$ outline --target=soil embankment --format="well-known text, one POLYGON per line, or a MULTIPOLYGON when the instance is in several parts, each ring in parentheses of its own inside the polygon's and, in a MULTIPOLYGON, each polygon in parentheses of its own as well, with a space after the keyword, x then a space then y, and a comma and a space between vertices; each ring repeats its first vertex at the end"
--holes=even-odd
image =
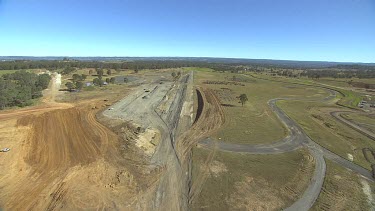
POLYGON ((196 123, 198 119, 199 119, 201 115, 203 110, 204 104, 203 98, 201 92, 197 89, 196 88, 197 98, 198 103, 196 115, 194 122, 195 123, 196 123))

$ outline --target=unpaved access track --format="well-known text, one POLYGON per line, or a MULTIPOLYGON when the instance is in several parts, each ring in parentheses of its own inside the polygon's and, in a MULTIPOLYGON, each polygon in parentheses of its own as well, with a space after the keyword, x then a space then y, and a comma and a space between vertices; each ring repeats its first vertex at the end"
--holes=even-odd
POLYGON ((177 131, 186 131, 191 124, 185 124, 184 128, 180 128, 180 117, 182 114, 183 105, 187 101, 192 103, 192 95, 189 95, 187 89, 192 86, 192 73, 189 73, 174 82, 165 81, 161 83, 157 80, 152 81, 148 84, 138 87, 136 91, 111 107, 111 110, 107 110, 103 114, 108 117, 128 121, 145 129, 150 129, 157 130, 160 134, 160 141, 151 158, 151 163, 156 167, 163 167, 164 171, 158 181, 158 183, 148 195, 144 196, 145 200, 138 202, 139 209, 154 210, 186 210, 188 205, 187 203, 185 181, 187 180, 187 176, 184 171, 175 146, 179 135, 177 131))

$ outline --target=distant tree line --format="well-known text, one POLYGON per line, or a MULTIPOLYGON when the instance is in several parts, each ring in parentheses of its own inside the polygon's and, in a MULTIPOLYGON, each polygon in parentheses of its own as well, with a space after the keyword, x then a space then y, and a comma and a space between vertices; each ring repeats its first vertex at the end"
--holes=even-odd
POLYGON ((375 78, 375 70, 344 70, 346 71, 339 70, 326 69, 322 70, 313 70, 305 71, 300 74, 300 76, 306 76, 306 77, 318 79, 322 77, 342 78, 355 78, 353 77, 360 78, 375 78))
POLYGON ((16 60, 14 61, 4 61, 0 62, 0 70, 10 70, 33 69, 46 69, 51 70, 64 69, 62 74, 68 74, 72 72, 77 68, 111 69, 117 70, 121 69, 125 70, 129 69, 133 70, 154 69, 178 68, 185 67, 194 67, 211 68, 217 71, 236 71, 243 70, 243 66, 250 66, 256 69, 261 69, 258 67, 275 67, 268 64, 254 64, 250 65, 245 63, 233 63, 211 62, 200 61, 182 60, 146 60, 126 61, 122 62, 96 61, 63 60, 16 60))
POLYGON ((38 75, 33 73, 31 73, 24 71, 18 71, 11 74, 6 74, 0 77, 0 109, 3 109, 7 107, 15 106, 19 106, 21 107, 29 105, 32 103, 32 99, 38 98, 42 96, 42 90, 47 88, 51 78, 48 74, 42 74, 38 75))
POLYGON ((40 69, 57 70, 62 70, 61 74, 68 74, 72 73, 77 69, 83 68, 104 69, 119 71, 120 70, 133 70, 137 72, 144 69, 163 69, 170 68, 193 67, 211 68, 216 71, 225 72, 241 72, 246 71, 259 72, 270 71, 274 74, 282 74, 283 76, 296 77, 295 73, 291 73, 295 70, 300 70, 303 72, 298 76, 304 76, 314 78, 324 77, 345 78, 357 77, 362 78, 375 78, 375 66, 367 65, 337 65, 329 67, 315 68, 309 68, 305 66, 298 68, 298 66, 294 66, 288 67, 284 64, 277 65, 271 64, 254 63, 250 64, 245 62, 231 63, 201 61, 185 60, 148 60, 122 61, 90 61, 68 60, 42 60, 38 61, 34 60, 17 60, 13 61, 4 61, 0 62, 0 70, 40 69))

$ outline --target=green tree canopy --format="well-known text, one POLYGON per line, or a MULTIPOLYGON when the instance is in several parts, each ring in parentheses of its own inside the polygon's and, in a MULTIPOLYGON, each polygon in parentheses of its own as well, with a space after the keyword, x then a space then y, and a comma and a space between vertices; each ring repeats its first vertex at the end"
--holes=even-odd
POLYGON ((80 81, 76 82, 75 85, 76 89, 81 90, 83 87, 83 83, 80 81))
POLYGON ((75 87, 75 86, 72 82, 68 82, 64 85, 69 89, 67 90, 72 91, 72 89, 76 88, 75 87))

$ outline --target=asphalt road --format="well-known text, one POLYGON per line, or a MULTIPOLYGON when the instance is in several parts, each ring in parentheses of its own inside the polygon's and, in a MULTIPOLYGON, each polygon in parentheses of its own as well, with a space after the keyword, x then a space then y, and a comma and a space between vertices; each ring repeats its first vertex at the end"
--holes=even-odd
MULTIPOLYGON (((272 110, 289 130, 289 135, 281 140, 268 145, 264 144, 255 145, 237 144, 218 142, 211 139, 207 139, 201 142, 200 141, 201 146, 210 148, 215 146, 219 149, 224 151, 255 154, 275 154, 289 152, 302 147, 307 147, 314 158, 316 162, 315 169, 309 185, 299 200, 298 200, 288 208, 285 210, 308 210, 312 207, 319 195, 323 184, 326 170, 326 166, 324 157, 337 163, 361 175, 368 180, 374 181, 371 172, 347 160, 324 148, 311 140, 301 127, 283 112, 275 103, 279 100, 287 100, 289 99, 277 98, 269 101, 268 103, 272 110)), ((320 101, 329 101, 336 97, 336 92, 330 89, 326 89, 331 95, 320 101)))
POLYGON ((309 149, 310 153, 312 154, 315 159, 315 168, 314 173, 310 182, 310 184, 303 194, 299 200, 298 200, 289 207, 284 210, 290 211, 294 211, 309 210, 313 205, 318 197, 320 192, 323 185, 325 175, 326 167, 325 161, 322 154, 316 149, 309 149))
POLYGON ((352 112, 335 111, 333 112, 329 113, 339 121, 347 125, 355 130, 356 130, 366 136, 373 140, 375 140, 375 134, 372 132, 364 128, 363 128, 356 124, 351 121, 348 120, 342 117, 341 114, 347 113, 351 113, 352 112))

